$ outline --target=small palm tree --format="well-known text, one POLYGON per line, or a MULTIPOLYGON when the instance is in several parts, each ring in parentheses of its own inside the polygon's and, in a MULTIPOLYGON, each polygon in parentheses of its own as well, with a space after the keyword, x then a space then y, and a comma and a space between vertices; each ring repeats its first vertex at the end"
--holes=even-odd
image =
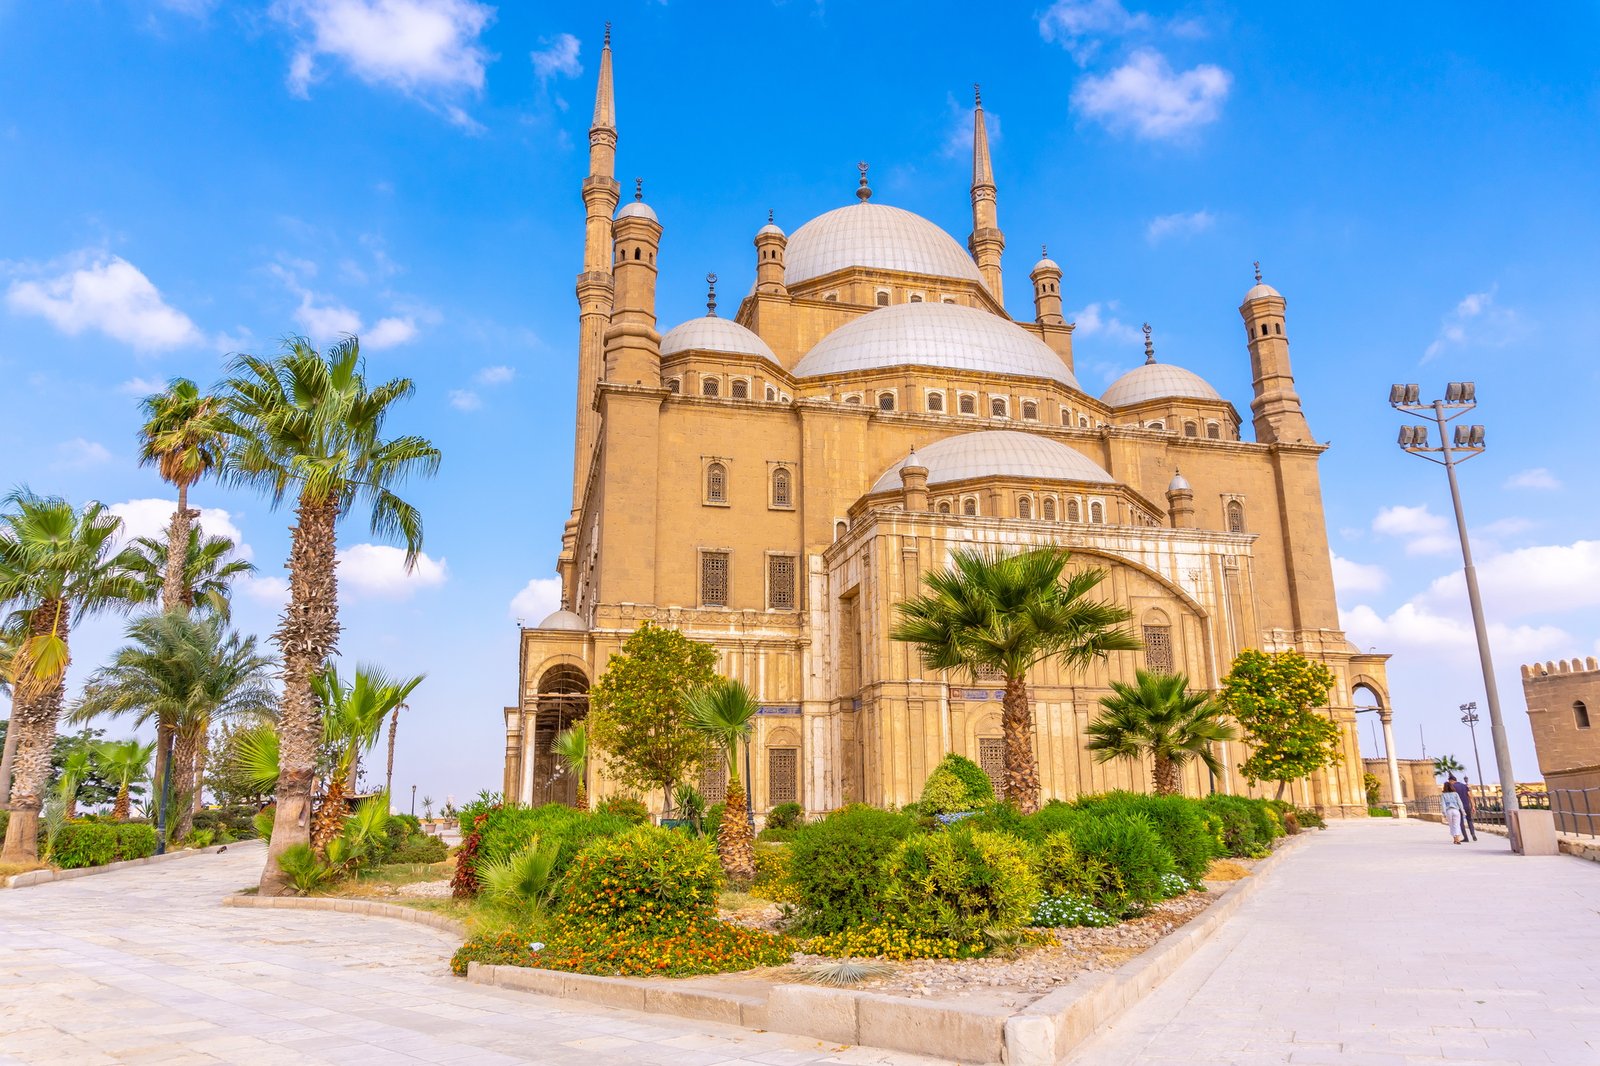
POLYGON ((331 762, 322 804, 316 816, 312 836, 313 851, 324 855, 329 842, 341 833, 347 813, 347 798, 357 778, 359 757, 374 746, 389 714, 410 696, 426 675, 396 680, 375 667, 358 667, 353 682, 343 684, 334 665, 330 663, 314 682, 314 690, 322 709, 322 745, 331 762))
MULTIPOLYGON (((229 621, 231 617, 231 588, 235 578, 256 572, 255 564, 232 556, 237 547, 232 539, 224 536, 206 536, 199 523, 189 527, 187 551, 182 574, 179 601, 185 608, 229 621)), ((129 573, 139 581, 149 602, 158 601, 162 596, 168 573, 168 555, 166 543, 155 538, 139 537, 130 543, 127 557, 129 573)))
POLYGON ((1436 757, 1433 761, 1435 777, 1443 777, 1453 773, 1461 773, 1465 767, 1451 754, 1436 757))
POLYGON ((577 779, 576 807, 581 810, 588 810, 587 779, 587 769, 589 754, 589 739, 586 726, 580 723, 560 733, 551 744, 551 751, 577 779))
POLYGON ((125 821, 129 817, 131 794, 146 778, 155 746, 155 742, 141 743, 137 738, 120 741, 103 741, 96 743, 92 749, 93 757, 102 776, 116 784, 118 790, 111 816, 117 821, 125 821))
POLYGON ((1121 627, 1132 615, 1126 608, 1088 599, 1088 594, 1103 580, 1106 571, 1091 567, 1062 579, 1070 552, 1050 545, 1003 555, 972 548, 954 552, 951 568, 924 575, 931 593, 898 604, 900 620, 890 633, 893 639, 918 645, 925 664, 932 669, 969 671, 975 679, 981 669, 999 670, 1005 680, 1002 723, 1004 742, 1004 797, 1027 814, 1037 810, 1041 801, 1037 758, 1033 748, 1034 724, 1026 677, 1032 667, 1052 659, 1068 669, 1079 669, 1113 651, 1138 649, 1142 644, 1121 627))
POLYGON ((295 843, 308 843, 317 749, 322 729, 313 691, 314 680, 335 651, 339 632, 336 567, 337 523, 359 501, 369 507, 372 533, 404 540, 407 567, 413 566, 422 550, 421 513, 394 492, 409 476, 435 474, 441 457, 429 440, 416 436, 384 437, 385 420, 396 404, 415 391, 410 379, 398 378, 369 389, 357 339, 351 336, 323 354, 302 338, 291 339, 276 360, 249 355, 237 357, 222 388, 228 408, 225 474, 232 483, 259 489, 277 508, 291 491, 298 494, 289 561, 290 600, 275 638, 283 652, 283 690, 280 719, 282 770, 277 786, 275 822, 259 890, 266 896, 281 894, 288 882, 276 859, 295 843))
POLYGON ((59 799, 65 811, 64 818, 69 821, 77 817, 77 803, 80 786, 94 768, 91 749, 80 746, 71 750, 61 764, 57 785, 59 799))
POLYGON ((10 670, 14 703, 8 731, 17 730, 10 817, 0 861, 22 863, 36 861, 39 817, 50 772, 50 754, 64 698, 72 625, 104 610, 128 610, 139 594, 135 582, 128 577, 113 549, 121 521, 96 501, 79 510, 60 497, 41 497, 21 487, 4 498, 0 520, 0 608, 9 608, 6 629, 20 638, 10 670))
POLYGON ((754 851, 745 790, 739 775, 739 748, 749 738, 759 706, 745 686, 737 680, 722 679, 709 686, 691 693, 684 703, 688 721, 725 757, 728 773, 725 805, 718 833, 718 850, 725 871, 731 880, 746 882, 754 877, 754 851))
POLYGON ((1107 762, 1121 757, 1139 763, 1147 755, 1151 758, 1154 792, 1158 795, 1177 795, 1180 791, 1180 773, 1185 764, 1196 758, 1214 773, 1222 774, 1222 765, 1212 751, 1212 744, 1237 738, 1237 731, 1224 720, 1225 711, 1205 692, 1188 692, 1186 675, 1153 673, 1137 669, 1135 685, 1111 681, 1112 695, 1101 698, 1102 713, 1087 726, 1087 749, 1093 751, 1098 762, 1107 762))
POLYGON ((188 545, 190 525, 199 512, 188 509, 188 490, 192 485, 219 465, 225 440, 223 433, 223 402, 217 397, 203 394, 191 379, 173 378, 165 391, 148 396, 140 403, 145 419, 139 431, 141 465, 156 465, 161 477, 177 489, 177 506, 172 517, 167 536, 168 557, 161 598, 162 610, 173 610, 185 606, 183 598, 186 554, 173 550, 173 545, 188 545))

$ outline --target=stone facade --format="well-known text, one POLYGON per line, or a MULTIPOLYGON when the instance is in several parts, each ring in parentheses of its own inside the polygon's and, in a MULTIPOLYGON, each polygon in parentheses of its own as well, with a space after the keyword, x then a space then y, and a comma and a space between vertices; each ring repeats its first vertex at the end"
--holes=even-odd
POLYGON ((1522 666, 1522 685, 1539 764, 1547 789, 1600 788, 1600 665, 1593 656, 1581 662, 1577 659, 1522 666))
MULTIPOLYGON (((1441 790, 1440 779, 1435 775, 1433 761, 1429 759, 1396 759, 1395 764, 1401 792, 1401 801, 1407 805, 1419 799, 1437 800, 1441 790)), ((1380 758, 1368 758, 1363 760, 1365 772, 1373 774, 1380 782, 1379 804, 1388 805, 1395 803, 1388 760, 1380 758)))
MULTIPOLYGON (((731 320, 711 314, 658 333, 654 292, 664 228, 640 194, 617 210, 610 44, 603 53, 591 145, 583 271, 577 284, 581 320, 574 504, 561 551, 562 610, 521 632, 518 704, 506 709, 506 797, 524 802, 570 801, 576 788, 549 756, 549 740, 585 713, 587 688, 633 629, 650 619, 718 647, 720 672, 745 681, 763 705, 750 756, 755 810, 793 799, 815 813, 856 801, 896 807, 917 798, 924 778, 947 751, 997 765, 1001 694, 995 679, 948 676, 925 668, 912 647, 888 639, 896 609, 956 547, 1068 546, 1075 566, 1104 570, 1099 595, 1129 607, 1145 651, 1115 654, 1078 672, 1042 665, 1031 678, 1044 798, 1150 785, 1148 768, 1096 763, 1083 748, 1084 732, 1109 684, 1143 668, 1186 672, 1195 688, 1215 688, 1242 649, 1295 649, 1330 666, 1337 679, 1328 708, 1345 736, 1339 764, 1291 787, 1291 798, 1333 814, 1365 814, 1354 708, 1375 703, 1389 719, 1383 654, 1360 654, 1339 629, 1317 466, 1326 446, 1313 438, 1293 385, 1283 296, 1257 278, 1238 311, 1247 337, 1237 362, 1255 386, 1249 424, 1199 376, 1157 360, 1147 330, 1146 361, 1098 397, 1085 392, 1073 374, 1072 325, 1062 317, 1061 267, 1046 257, 1033 266, 1034 321, 1012 321, 1000 298, 1002 234, 981 106, 974 113, 973 232, 966 249, 926 219, 875 203, 863 168, 856 200, 787 234, 770 220, 754 237, 755 281, 731 320)), ((1235 768, 1247 752, 1226 744, 1220 790, 1249 791, 1235 768)), ((1203 771, 1190 770, 1184 788, 1194 794, 1211 787, 1203 771)))

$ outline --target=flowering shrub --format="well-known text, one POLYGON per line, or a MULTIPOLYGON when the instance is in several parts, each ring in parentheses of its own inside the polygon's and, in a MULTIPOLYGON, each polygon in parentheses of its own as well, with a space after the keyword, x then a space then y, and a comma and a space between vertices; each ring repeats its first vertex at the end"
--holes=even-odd
POLYGON ((1041 927, 1103 927, 1116 924, 1117 918, 1083 897, 1066 895, 1044 897, 1034 909, 1032 924, 1041 927))
POLYGON ((777 902, 794 903, 797 897, 789 878, 792 859, 790 849, 786 845, 771 843, 760 843, 754 849, 756 875, 749 891, 752 896, 777 902))
POLYGON ((491 965, 510 965, 532 967, 540 965, 534 945, 538 943, 531 931, 524 929, 506 929, 476 935, 467 940, 453 955, 450 964, 453 973, 464 976, 471 961, 491 965))
POLYGON ((643 824, 650 821, 650 812, 645 803, 636 796, 626 795, 617 795, 601 801, 596 805, 596 813, 618 817, 633 825, 643 824))
POLYGON ((1158 894, 1161 898, 1174 898, 1195 890, 1195 885, 1178 873, 1163 874, 1159 879, 1158 894))
POLYGON ((549 969, 608 976, 685 976, 739 971, 758 967, 787 965, 791 960, 795 946, 790 939, 703 917, 685 918, 676 923, 672 935, 647 935, 634 930, 617 932, 596 923, 567 921, 558 917, 549 945, 533 955, 536 961, 528 964, 549 969))
POLYGON ((999 834, 954 828, 945 832, 911 837, 901 843, 887 866, 888 884, 885 896, 896 925, 946 935, 962 942, 981 937, 984 930, 1017 928, 1026 924, 1039 897, 1038 879, 1030 863, 1025 844, 999 834))
POLYGON ((451 880, 452 897, 459 899, 470 899, 478 894, 480 886, 476 876, 476 871, 482 839, 482 827, 493 811, 486 811, 475 816, 471 830, 464 838, 459 848, 455 873, 451 880))
POLYGON ((837 958, 881 958, 897 961, 917 959, 966 959, 985 954, 986 946, 981 937, 959 940, 944 936, 885 926, 871 926, 814 937, 801 943, 801 949, 807 953, 837 958))

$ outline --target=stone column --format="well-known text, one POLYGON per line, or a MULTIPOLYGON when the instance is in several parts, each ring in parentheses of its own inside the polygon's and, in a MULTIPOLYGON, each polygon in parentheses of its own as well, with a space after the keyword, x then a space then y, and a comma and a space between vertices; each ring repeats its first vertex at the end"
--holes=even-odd
POLYGON ((1398 765, 1395 754, 1392 727, 1392 712, 1385 709, 1379 711, 1389 772, 1391 792, 1395 806, 1395 816, 1399 818, 1408 817, 1401 787, 1398 765))

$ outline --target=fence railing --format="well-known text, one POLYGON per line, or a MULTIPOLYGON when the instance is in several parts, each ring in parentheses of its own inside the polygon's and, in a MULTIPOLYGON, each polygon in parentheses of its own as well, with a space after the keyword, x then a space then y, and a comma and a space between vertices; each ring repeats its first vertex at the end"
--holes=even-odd
POLYGON ((1553 789, 1549 791, 1550 807, 1553 813, 1557 831, 1576 835, 1600 836, 1600 788, 1580 789, 1553 789))
MULTIPOLYGON (((1593 813, 1584 824, 1594 827, 1594 831, 1578 830, 1600 836, 1600 789, 1585 790, 1557 790, 1550 792, 1523 791, 1518 793, 1518 805, 1524 809, 1552 809, 1556 791, 1576 793, 1580 791, 1595 792, 1595 796, 1589 798, 1590 808, 1583 808, 1583 798, 1577 799, 1577 819, 1582 823, 1588 810, 1592 809, 1593 813)), ((1472 817, 1475 825, 1506 826, 1506 818, 1498 792, 1474 795, 1472 817)), ((1439 795, 1427 795, 1406 801, 1407 811, 1417 816, 1428 815, 1442 818, 1441 799, 1439 795)), ((1557 831, 1574 832, 1561 829, 1561 816, 1557 814, 1557 831)))

